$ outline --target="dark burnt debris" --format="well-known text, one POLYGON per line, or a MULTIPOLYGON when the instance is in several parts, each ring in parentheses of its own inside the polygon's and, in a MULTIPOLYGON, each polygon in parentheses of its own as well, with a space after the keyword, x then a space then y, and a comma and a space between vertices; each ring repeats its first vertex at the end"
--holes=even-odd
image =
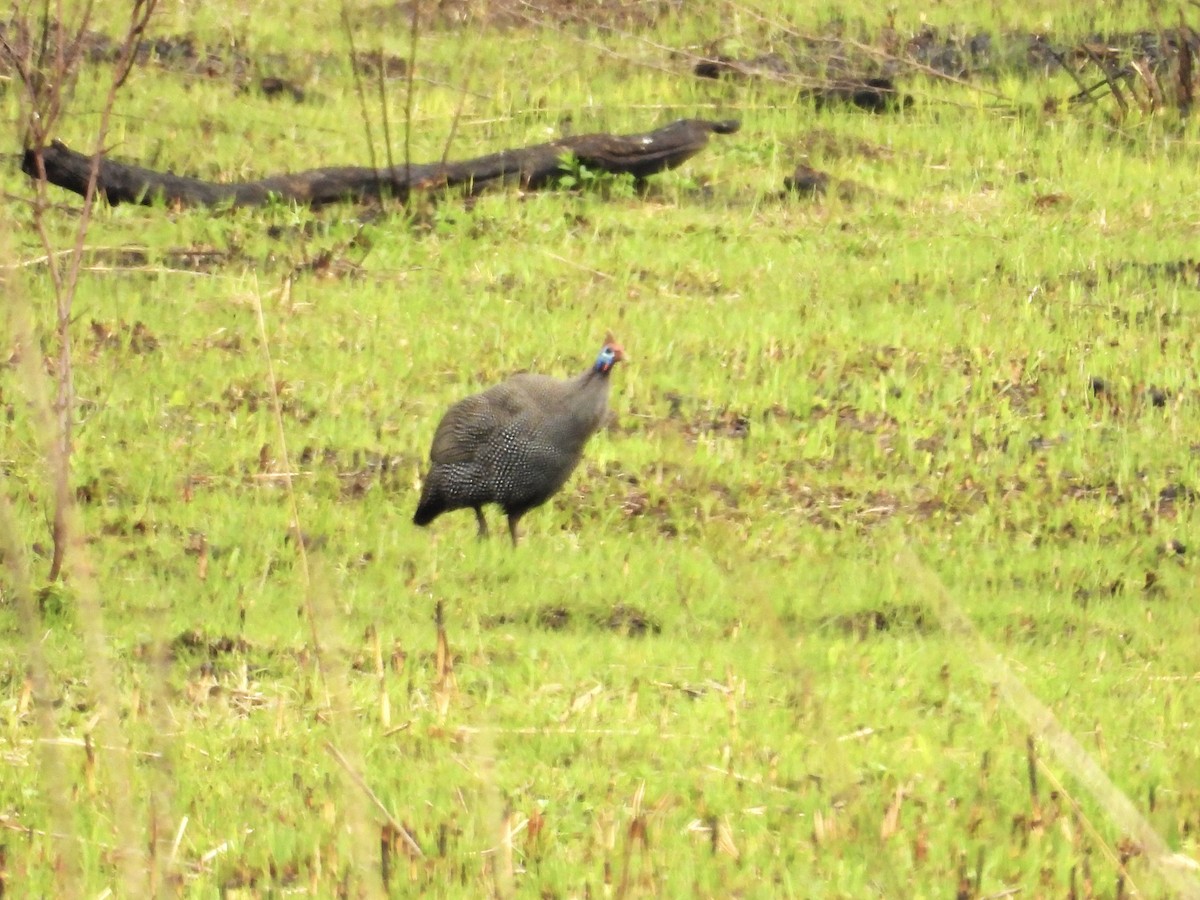
POLYGON ((574 135, 536 145, 508 149, 467 160, 395 165, 381 170, 371 166, 333 166, 238 183, 219 183, 158 171, 104 157, 93 172, 91 158, 54 139, 48 146, 26 148, 22 158, 22 172, 83 196, 87 193, 90 179, 94 177, 96 189, 110 205, 134 203, 180 208, 190 206, 256 206, 280 200, 318 208, 335 202, 374 202, 386 195, 405 201, 414 190, 428 194, 453 190, 474 194, 490 186, 518 182, 528 191, 558 187, 575 162, 594 172, 631 175, 640 180, 681 165, 707 147, 710 136, 734 134, 741 124, 736 120, 681 119, 644 133, 619 135, 603 133, 574 135))
POLYGON ((782 197, 793 196, 801 198, 817 200, 831 194, 847 202, 861 196, 870 196, 872 192, 859 183, 849 180, 836 178, 828 173, 816 169, 802 162, 796 168, 791 176, 786 176, 783 181, 784 191, 782 197))
POLYGON ((830 174, 815 169, 805 164, 797 165, 794 175, 784 178, 784 184, 785 190, 805 196, 814 197, 824 195, 827 191, 831 178, 830 174))
POLYGON ((793 81, 798 75, 814 83, 843 84, 893 78, 903 73, 927 71, 957 79, 988 78, 1010 73, 1046 76, 1064 68, 1076 70, 1100 61, 1116 64, 1136 58, 1154 69, 1171 64, 1184 49, 1200 55, 1200 33, 1187 27, 1106 34, 1062 35, 1010 31, 999 33, 958 28, 924 27, 907 37, 893 26, 871 35, 865 28, 858 39, 845 38, 846 23, 831 23, 822 34, 788 36, 782 49, 738 59, 714 49, 694 66, 694 75, 707 78, 770 78, 793 81))
MULTIPOLYGON (((803 89, 800 96, 809 100, 819 109, 840 106, 851 106, 875 113, 899 111, 912 106, 913 98, 898 91, 892 78, 884 76, 868 76, 843 78, 803 89)), ((700 60, 694 67, 694 73, 699 77, 712 79, 731 78, 735 79, 765 77, 777 80, 788 80, 793 73, 782 58, 775 54, 768 54, 749 60, 741 61, 718 54, 713 58, 700 60)))
MULTIPOLYGON (((1074 105, 1112 97, 1124 111, 1131 101, 1144 109, 1172 103, 1186 113, 1199 93, 1193 62, 1200 53, 1200 33, 1188 26, 1083 37, 1059 37, 1035 33, 1001 33, 925 27, 905 39, 893 26, 855 40, 843 37, 846 23, 832 23, 821 36, 790 34, 770 52, 739 58, 721 53, 715 46, 692 66, 695 76, 721 80, 777 82, 801 87, 800 94, 819 108, 841 106, 877 113, 902 112, 915 102, 896 85, 897 77, 942 77, 957 81, 993 80, 1005 73, 1044 78, 1065 72, 1077 89, 1067 100, 1074 105)), ((1060 100, 1048 97, 1045 108, 1056 109, 1060 100)))

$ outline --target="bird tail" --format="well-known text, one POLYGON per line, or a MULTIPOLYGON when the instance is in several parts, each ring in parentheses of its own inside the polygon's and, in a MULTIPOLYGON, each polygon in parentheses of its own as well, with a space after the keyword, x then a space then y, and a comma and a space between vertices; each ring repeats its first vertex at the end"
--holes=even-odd
POLYGON ((423 527, 431 523, 445 509, 441 499, 440 491, 435 489, 431 482, 431 478, 426 478, 418 505, 412 520, 415 525, 423 527))
POLYGON ((423 500, 418 506, 412 520, 415 525, 424 527, 430 524, 440 513, 441 509, 430 503, 423 500))

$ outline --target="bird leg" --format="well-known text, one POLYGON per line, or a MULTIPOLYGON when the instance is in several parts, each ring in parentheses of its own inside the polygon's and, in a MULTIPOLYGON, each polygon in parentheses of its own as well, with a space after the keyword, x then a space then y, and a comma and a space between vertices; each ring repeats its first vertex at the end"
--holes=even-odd
POLYGON ((513 546, 517 546, 519 534, 518 529, 518 522, 521 514, 508 514, 508 526, 513 546))
POLYGON ((483 513, 482 507, 476 506, 474 509, 478 524, 478 538, 482 540, 488 537, 489 532, 486 520, 483 513))

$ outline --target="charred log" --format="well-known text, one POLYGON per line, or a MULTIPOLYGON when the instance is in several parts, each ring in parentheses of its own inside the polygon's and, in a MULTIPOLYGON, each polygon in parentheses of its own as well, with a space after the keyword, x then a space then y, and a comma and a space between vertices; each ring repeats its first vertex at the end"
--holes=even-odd
MULTIPOLYGON (((178 206, 256 206, 273 199, 316 207, 339 202, 354 202, 389 196, 405 201, 414 191, 434 191, 458 188, 474 194, 494 184, 515 182, 530 190, 548 187, 569 171, 570 157, 592 171, 645 178, 680 165, 706 147, 710 134, 729 134, 738 131, 739 122, 684 119, 647 133, 628 135, 599 133, 574 136, 530 147, 506 150, 462 162, 410 164, 381 169, 366 167, 331 167, 274 176, 251 182, 223 184, 153 170, 104 158, 99 161, 97 190, 110 204, 133 203, 178 206)), ((84 196, 93 159, 56 141, 43 148, 26 149, 22 161, 22 172, 37 179, 44 170, 47 182, 84 196)))

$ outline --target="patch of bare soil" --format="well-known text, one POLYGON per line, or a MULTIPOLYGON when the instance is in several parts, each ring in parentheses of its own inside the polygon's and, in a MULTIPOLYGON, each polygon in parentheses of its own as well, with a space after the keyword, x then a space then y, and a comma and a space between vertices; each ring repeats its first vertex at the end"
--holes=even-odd
POLYGON ((1091 288, 1112 281, 1153 283, 1163 281, 1177 283, 1191 288, 1200 289, 1200 260, 1186 258, 1177 260, 1149 261, 1128 260, 1112 263, 1100 268, 1074 272, 1067 276, 1068 280, 1078 282, 1091 288))
POLYGON ((354 449, 320 448, 305 446, 297 459, 302 469, 326 468, 335 470, 341 486, 340 497, 344 500, 360 499, 374 486, 390 489, 400 487, 405 483, 417 461, 404 455, 390 454, 374 450, 354 449))
POLYGON ((481 619, 481 626, 485 628, 498 628, 527 621, 539 628, 549 631, 564 631, 575 621, 584 621, 595 627, 631 637, 662 633, 660 624, 644 611, 630 605, 620 603, 605 611, 592 611, 579 615, 581 611, 559 604, 546 605, 540 608, 528 619, 523 616, 506 613, 491 615, 481 619))
POLYGON ((662 428, 679 431, 691 442, 707 437, 742 439, 748 437, 752 422, 746 413, 724 406, 716 407, 695 397, 686 396, 677 392, 670 391, 663 395, 668 404, 668 418, 659 424, 662 428))
POLYGON ((571 620, 571 612, 566 606, 547 606, 539 610, 537 616, 537 625, 545 630, 560 631, 568 627, 571 620))
POLYGON ((214 412, 232 413, 242 410, 252 414, 260 409, 271 409, 274 402, 274 395, 278 395, 281 415, 303 423, 310 422, 317 417, 319 409, 299 398, 289 383, 281 381, 276 384, 274 393, 261 386, 260 380, 244 379, 228 384, 219 401, 211 401, 204 405, 214 412))
POLYGON ((861 640, 882 632, 897 631, 912 631, 923 634, 937 631, 937 624, 931 618, 926 610, 916 605, 903 605, 901 606, 888 606, 823 617, 817 623, 819 627, 836 629, 861 640))
POLYGON ((632 606, 624 604, 617 604, 606 614, 596 614, 591 620, 600 627, 628 636, 636 637, 648 634, 661 634, 661 626, 644 611, 632 606))
POLYGON ((211 636, 198 629, 191 629, 181 633, 161 647, 157 643, 150 642, 139 645, 136 652, 139 657, 149 657, 161 653, 165 653, 166 658, 171 661, 188 656, 201 656, 210 660, 222 656, 232 654, 245 654, 255 648, 242 637, 225 635, 211 636))
POLYGON ((839 198, 844 202, 850 202, 857 198, 874 196, 874 192, 862 185, 851 180, 838 178, 825 171, 818 170, 804 163, 797 165, 792 175, 784 178, 781 198, 796 197, 815 200, 831 195, 839 198))
POLYGON ((131 325, 122 320, 114 322, 103 322, 92 318, 90 325, 89 340, 94 353, 109 350, 126 351, 135 354, 151 353, 159 348, 159 340, 142 321, 137 321, 131 325))

